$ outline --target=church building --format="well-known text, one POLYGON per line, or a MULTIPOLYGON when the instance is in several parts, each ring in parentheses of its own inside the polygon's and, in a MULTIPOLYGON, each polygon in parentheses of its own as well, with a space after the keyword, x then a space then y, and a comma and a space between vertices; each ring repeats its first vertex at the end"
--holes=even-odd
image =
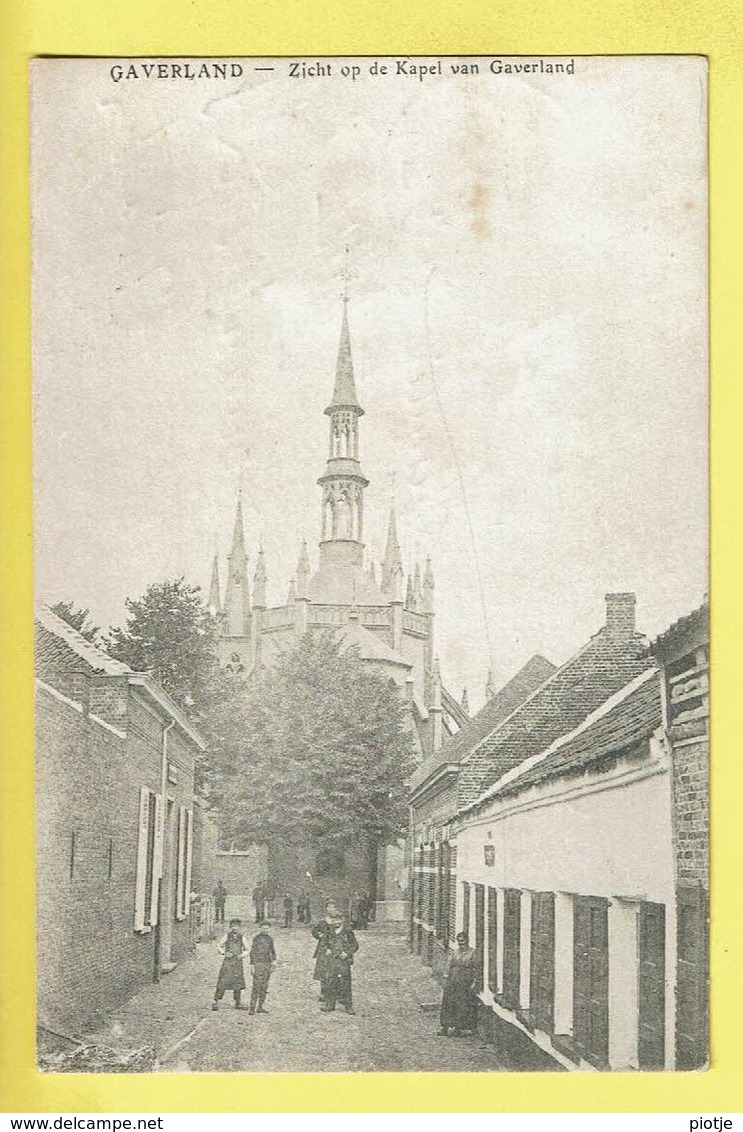
MULTIPOLYGON (((220 589, 218 560, 215 554, 210 590, 209 606, 221 619, 220 655, 223 663, 240 667, 249 674, 272 663, 307 633, 334 632, 342 650, 354 650, 371 670, 382 673, 396 684, 409 707, 409 724, 421 762, 439 749, 445 737, 453 733, 469 719, 467 711, 443 686, 434 644, 434 575, 429 558, 405 577, 393 501, 390 508, 385 552, 378 574, 374 562, 366 566, 364 538, 365 494, 369 485, 360 461, 361 408, 356 389, 348 320, 348 300, 344 297, 334 388, 325 414, 328 419, 327 463, 320 477, 319 551, 317 567, 313 570, 307 546, 303 541, 285 603, 272 605, 267 598, 269 568, 262 547, 258 550, 251 588, 241 500, 238 501, 224 593, 220 589)), ((377 898, 387 887, 386 900, 400 905, 401 917, 406 891, 405 869, 396 863, 397 877, 377 874, 377 898)))

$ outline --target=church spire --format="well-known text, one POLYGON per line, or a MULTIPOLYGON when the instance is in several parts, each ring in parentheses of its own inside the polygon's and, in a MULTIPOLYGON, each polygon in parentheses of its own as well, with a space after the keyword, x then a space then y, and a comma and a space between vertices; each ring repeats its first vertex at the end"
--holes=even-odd
POLYGON ((348 306, 348 297, 344 295, 340 338, 336 366, 335 383, 331 402, 324 412, 331 417, 337 410, 348 409, 352 410, 359 416, 363 415, 364 411, 359 404, 356 392, 347 310, 348 306))
POLYGON ((253 605, 254 609, 264 609, 267 603, 266 598, 266 586, 267 578, 263 546, 261 545, 258 554, 254 576, 253 585, 253 605))
POLYGON ((495 695, 496 691, 493 677, 492 668, 489 667, 485 691, 486 701, 491 700, 495 695))
POLYGON ((208 605, 208 609, 212 616, 218 616, 221 612, 221 603, 219 573, 218 553, 216 547, 213 560, 208 605))
POLYGON ((310 566, 306 540, 303 539, 296 572, 296 591, 297 597, 303 599, 307 598, 307 585, 310 574, 310 566))
POLYGON ((225 626, 224 631, 227 636, 241 637, 247 635, 250 612, 250 602, 248 578, 248 564, 245 544, 241 495, 238 495, 231 553, 228 556, 228 572, 224 604, 225 626))
POLYGON ((397 533, 394 500, 390 507, 387 537, 384 559, 382 563, 382 588, 385 593, 390 593, 393 588, 393 576, 399 573, 401 578, 403 572, 402 565, 402 558, 397 533))
POLYGON ((369 481, 364 477, 359 460, 359 421, 364 412, 359 403, 356 395, 347 310, 348 300, 344 295, 342 320, 334 388, 331 402, 325 411, 330 420, 328 461, 325 472, 318 481, 322 491, 322 511, 320 557, 320 566, 363 566, 363 521, 364 491, 369 481))

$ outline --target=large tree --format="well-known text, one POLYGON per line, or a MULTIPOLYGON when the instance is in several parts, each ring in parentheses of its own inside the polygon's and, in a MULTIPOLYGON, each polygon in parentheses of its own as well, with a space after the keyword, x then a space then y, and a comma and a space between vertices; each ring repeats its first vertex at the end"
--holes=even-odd
POLYGON ((150 585, 140 599, 126 599, 127 618, 125 627, 111 629, 109 651, 136 671, 150 672, 166 691, 194 718, 202 717, 214 692, 213 685, 219 674, 215 645, 218 632, 217 622, 206 607, 199 587, 190 585, 181 577, 150 585))
POLYGON ((352 650, 341 654, 332 635, 306 636, 293 651, 283 656, 272 670, 262 672, 251 681, 235 712, 225 717, 215 756, 212 799, 219 809, 222 834, 253 838, 270 844, 315 841, 339 850, 358 843, 388 844, 400 838, 406 827, 406 782, 415 764, 412 737, 405 723, 405 704, 399 692, 383 675, 371 672, 352 650))

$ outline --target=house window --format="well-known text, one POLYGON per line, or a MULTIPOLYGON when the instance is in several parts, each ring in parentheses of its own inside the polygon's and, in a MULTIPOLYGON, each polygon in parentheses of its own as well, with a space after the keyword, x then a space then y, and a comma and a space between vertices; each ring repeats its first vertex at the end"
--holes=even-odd
POLYGON ((497 993, 497 892, 496 888, 488 887, 488 985, 493 994, 497 993))
POLYGON ((643 901, 639 908, 638 921, 638 1064, 640 1069, 652 1070, 663 1069, 665 1062, 665 905, 643 901))
POLYGON ((483 884, 475 884, 475 948, 477 960, 477 978, 474 990, 478 993, 484 989, 484 955, 485 933, 485 890, 483 884))
POLYGON ((598 1067, 606 1067, 608 1063, 608 901, 604 898, 577 896, 574 900, 574 978, 573 993, 574 1041, 577 1051, 585 1060, 598 1067))
POLYGON ((520 983, 521 890, 513 889, 504 889, 503 942, 503 1001, 506 1006, 516 1009, 519 1005, 520 983))
POLYGON ((157 922, 157 913, 159 894, 159 885, 162 868, 162 808, 160 802, 160 797, 147 788, 143 786, 140 790, 136 880, 135 885, 135 931, 149 931, 157 922))
POLYGON ((533 893, 532 898, 530 967, 530 1011, 534 1027, 552 1034, 554 1027, 555 955, 555 898, 553 893, 533 893))
POLYGON ((699 887, 682 887, 677 890, 677 962, 676 1059, 678 1069, 687 1070, 700 1068, 707 1063, 708 1001, 708 929, 706 892, 699 887))
POLYGON ((439 912, 437 926, 437 938, 447 946, 449 933, 449 911, 451 896, 451 855, 449 843, 445 842, 441 845, 440 854, 440 893, 439 912))

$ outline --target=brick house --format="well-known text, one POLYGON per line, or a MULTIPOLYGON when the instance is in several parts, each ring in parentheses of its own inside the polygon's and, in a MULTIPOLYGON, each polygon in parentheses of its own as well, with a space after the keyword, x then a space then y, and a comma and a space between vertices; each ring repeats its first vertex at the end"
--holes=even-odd
POLYGON ((479 742, 485 738, 555 671, 555 666, 541 656, 534 656, 497 692, 488 684, 486 704, 459 731, 444 738, 441 747, 416 770, 410 785, 410 840, 413 865, 409 941, 412 950, 437 972, 441 972, 449 945, 453 942, 456 884, 456 847, 449 842, 446 832, 457 813, 458 781, 462 766, 479 742))
POLYGON ((469 934, 479 956, 479 994, 482 1028, 505 1051, 519 1047, 521 1064, 529 1064, 528 1052, 568 1069, 671 1069, 703 1064, 706 1057, 706 964, 704 911, 706 896, 706 656, 703 613, 681 621, 650 648, 634 627, 632 595, 608 595, 606 626, 484 742, 461 772, 459 814, 452 833, 457 844, 456 926, 469 934))
POLYGON ((194 761, 206 743, 173 701, 150 676, 134 672, 83 637, 46 607, 36 613, 36 647, 37 1021, 42 1030, 80 1031, 181 960, 191 950, 190 893, 197 884, 197 863, 194 854, 194 761))
POLYGON ((679 1069, 698 1068, 706 1063, 708 1054, 708 938, 709 870, 709 608, 706 603, 673 625, 653 643, 652 650, 662 670, 663 720, 671 751, 673 803, 673 839, 677 908, 677 955, 676 1064, 679 1069))

